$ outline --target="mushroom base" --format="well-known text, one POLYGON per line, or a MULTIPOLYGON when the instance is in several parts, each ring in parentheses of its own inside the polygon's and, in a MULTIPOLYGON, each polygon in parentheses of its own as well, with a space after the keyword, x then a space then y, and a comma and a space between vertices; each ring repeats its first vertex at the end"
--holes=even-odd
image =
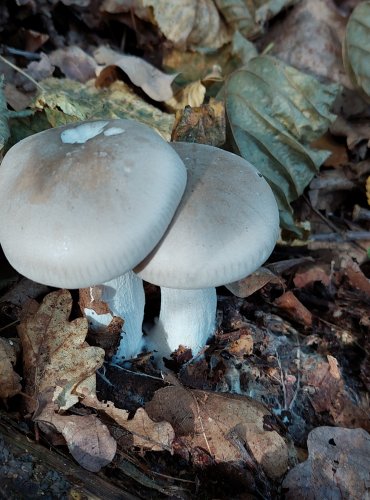
POLYGON ((194 357, 205 346, 208 338, 214 333, 216 324, 217 298, 215 288, 211 288, 192 290, 184 290, 161 287, 161 306, 160 315, 155 325, 149 332, 145 342, 146 348, 155 352, 158 360, 168 356, 180 346, 183 346, 191 349, 194 357))
POLYGON ((89 322, 91 328, 97 330, 104 326, 108 326, 112 320, 112 316, 117 316, 123 319, 124 323, 119 346, 113 360, 116 364, 126 359, 130 359, 136 356, 142 351, 143 343, 142 323, 144 315, 145 297, 142 280, 133 272, 129 271, 123 275, 102 284, 102 291, 101 300, 107 304, 112 314, 98 314, 91 309, 85 309, 84 312, 89 322))

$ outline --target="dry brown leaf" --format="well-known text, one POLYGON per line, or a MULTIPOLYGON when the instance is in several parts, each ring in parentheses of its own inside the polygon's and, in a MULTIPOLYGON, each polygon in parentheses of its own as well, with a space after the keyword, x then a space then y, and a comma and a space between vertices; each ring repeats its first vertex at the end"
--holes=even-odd
POLYGON ((363 499, 368 498, 370 491, 369 483, 370 457, 370 435, 362 429, 350 429, 330 427, 319 427, 310 432, 307 442, 309 456, 308 460, 289 471, 283 483, 284 497, 288 500, 294 500, 298 498, 313 499, 335 498, 348 499, 363 499))
POLYGON ((78 415, 61 415, 56 412, 57 408, 52 404, 48 404, 38 416, 35 420, 40 423, 43 423, 54 428, 63 435, 70 452, 77 462, 86 469, 92 472, 97 472, 112 461, 115 455, 117 446, 115 440, 111 435, 107 427, 96 416, 92 415, 76 416, 78 415))
POLYGON ((100 47, 95 51, 94 56, 96 60, 99 64, 105 64, 106 66, 100 69, 96 81, 96 86, 101 87, 108 86, 118 78, 112 76, 112 67, 118 67, 126 74, 133 84, 139 87, 152 99, 158 101, 165 101, 170 100, 173 96, 173 91, 171 85, 177 74, 166 74, 144 60, 136 56, 124 55, 106 47, 100 47))
POLYGON ((16 346, 10 339, 0 338, 0 398, 6 398, 11 397, 19 393, 22 389, 20 382, 22 378, 12 369, 16 362, 16 346))
POLYGON ((326 159, 323 165, 327 167, 333 167, 335 168, 342 167, 348 164, 349 158, 347 149, 346 145, 339 141, 328 132, 321 137, 317 140, 310 144, 313 147, 322 150, 330 151, 331 155, 326 159))
POLYGON ((251 355, 253 351, 253 336, 245 329, 239 329, 239 337, 231 342, 230 343, 227 348, 228 352, 234 356, 238 358, 242 358, 246 356, 251 355))
POLYGON ((96 370, 102 365, 104 358, 104 351, 100 348, 88 346, 85 342, 87 331, 87 321, 84 317, 68 322, 72 307, 72 299, 70 293, 66 290, 60 290, 47 295, 35 313, 31 314, 19 325, 18 330, 23 348, 24 358, 24 370, 26 382, 26 393, 35 401, 28 410, 33 411, 36 399, 40 398, 52 388, 53 392, 52 401, 56 401, 60 409, 68 409, 78 401, 78 397, 74 393, 76 386, 85 379, 95 374, 96 370))
POLYGON ((25 40, 24 41, 25 50, 30 52, 34 52, 38 51, 41 47, 43 45, 49 40, 49 35, 47 34, 32 30, 26 30, 24 33, 25 40))
POLYGON ((329 286, 331 279, 323 267, 319 267, 321 266, 314 264, 307 269, 303 271, 296 273, 293 279, 294 285, 298 288, 302 288, 308 285, 317 281, 321 282, 325 286, 329 286))
POLYGON ((261 267, 256 271, 242 280, 225 285, 227 289, 233 293, 236 296, 240 298, 246 298, 265 286, 268 283, 274 283, 284 287, 284 282, 282 279, 267 268, 261 267))
POLYGON ((181 110, 188 106, 193 107, 198 107, 202 105, 205 97, 206 89, 202 82, 198 80, 187 85, 174 95, 171 99, 167 100, 165 104, 172 111, 181 110))
POLYGON ((331 134, 342 137, 346 137, 346 142, 349 149, 353 150, 360 142, 365 141, 367 142, 367 147, 370 148, 370 126, 368 121, 351 122, 346 120, 342 117, 338 116, 334 123, 330 127, 331 134))
POLYGON ((218 101, 211 99, 209 103, 195 108, 188 107, 176 113, 176 122, 173 130, 172 137, 172 141, 194 142, 216 146, 220 146, 225 143, 226 137, 225 111, 223 102, 218 101))
POLYGON ((119 425, 130 432, 133 436, 132 445, 147 450, 154 451, 171 450, 174 437, 174 432, 172 426, 164 418, 159 422, 152 420, 143 408, 139 408, 132 419, 128 420, 129 414, 126 410, 116 408, 112 402, 102 403, 93 394, 89 393, 81 386, 78 393, 82 396, 86 394, 82 401, 85 406, 91 407, 97 410, 102 411, 109 416, 119 425))
POLYGON ((276 479, 287 471, 289 460, 289 449, 285 440, 274 430, 265 430, 264 425, 265 419, 271 417, 270 413, 262 404, 247 397, 230 394, 210 393, 198 390, 187 390, 181 387, 165 387, 157 391, 152 400, 145 406, 150 417, 157 420, 165 419, 171 423, 182 448, 182 452, 193 454, 200 448, 207 452, 214 462, 219 463, 245 464, 251 461, 249 453, 268 476, 276 479))
POLYGON ((310 402, 316 412, 321 413, 328 412, 332 417, 335 425, 348 427, 350 428, 361 427, 368 430, 370 429, 370 420, 368 412, 368 408, 363 408, 358 404, 354 403, 348 390, 347 390, 336 359, 332 356, 327 356, 327 361, 320 357, 311 357, 302 359, 302 387, 306 386, 305 390, 310 394, 310 402))
POLYGON ((69 46, 62 49, 58 49, 50 53, 49 56, 51 63, 62 71, 67 78, 81 82, 85 82, 95 77, 95 72, 97 65, 93 57, 88 54, 79 47, 77 46, 69 46))
MULTIPOLYGON (((40 81, 51 76, 56 68, 52 64, 47 54, 41 53, 41 57, 39 61, 33 61, 28 64, 26 72, 30 76, 37 81, 40 81)), ((33 89, 33 83, 26 80, 23 86, 26 90, 29 89, 33 89)))
POLYGON ((337 9, 334 2, 326 0, 302 0, 295 5, 282 22, 276 24, 268 33, 265 44, 273 43, 271 54, 281 59, 291 66, 306 72, 323 77, 335 82, 339 82, 351 88, 350 80, 345 72, 342 61, 342 47, 341 42, 344 36, 346 21, 337 9))
POLYGON ((184 49, 185 47, 194 48, 205 47, 208 49, 217 49, 229 41, 231 37, 229 32, 214 3, 212 0, 174 0, 170 2, 166 0, 142 0, 142 5, 146 7, 152 7, 155 21, 165 37, 177 47, 184 49))
POLYGON ((17 111, 23 110, 29 106, 32 100, 32 96, 18 90, 14 84, 7 83, 4 88, 4 93, 6 100, 7 104, 13 109, 17 111))
POLYGON ((85 309, 93 310, 98 315, 107 315, 104 317, 110 320, 109 325, 90 322, 89 325, 89 338, 93 338, 93 344, 104 349, 105 353, 108 358, 112 357, 115 353, 118 347, 124 323, 123 319, 117 316, 113 316, 106 302, 102 298, 102 286, 95 286, 93 287, 85 288, 79 290, 79 305, 82 313, 86 318, 85 309))
POLYGON ((40 284, 26 278, 20 278, 1 298, 1 303, 6 306, 8 315, 15 320, 21 320, 22 310, 30 300, 35 299, 40 296, 44 295, 51 289, 45 285, 40 284))

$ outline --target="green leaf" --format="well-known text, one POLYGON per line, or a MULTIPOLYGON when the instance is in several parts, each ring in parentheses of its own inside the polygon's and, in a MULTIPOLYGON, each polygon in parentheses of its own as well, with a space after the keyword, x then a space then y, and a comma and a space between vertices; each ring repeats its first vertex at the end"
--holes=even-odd
POLYGON ((174 115, 164 113, 140 98, 126 85, 122 82, 118 81, 114 83, 107 89, 96 89, 93 84, 84 84, 66 79, 49 78, 41 82, 45 90, 39 95, 34 105, 34 109, 44 111, 51 126, 55 127, 79 120, 107 118, 126 118, 135 119, 157 129, 165 139, 170 139, 172 129, 174 121, 174 115))
POLYGON ((314 150, 309 144, 323 134, 335 117, 329 110, 339 90, 339 85, 322 85, 313 77, 306 75, 278 60, 270 56, 260 56, 253 59, 243 68, 234 72, 227 81, 225 91, 227 113, 235 143, 241 155, 257 167, 269 182, 276 196, 280 211, 282 227, 299 234, 300 232, 294 224, 290 203, 301 195, 330 152, 314 150))
POLYGON ((345 37, 343 44, 343 58, 345 68, 352 82, 362 93, 366 100, 370 102, 370 1, 364 1, 357 6, 352 13, 347 24, 345 37))
POLYGON ((3 90, 4 84, 4 79, 2 74, 0 77, 0 153, 4 147, 10 136, 10 133, 8 123, 8 111, 6 101, 3 90))

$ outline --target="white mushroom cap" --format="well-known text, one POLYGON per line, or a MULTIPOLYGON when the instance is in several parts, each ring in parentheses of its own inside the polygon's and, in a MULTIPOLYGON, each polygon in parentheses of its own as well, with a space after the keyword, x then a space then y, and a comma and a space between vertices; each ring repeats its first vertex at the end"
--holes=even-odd
POLYGON ((279 232, 279 214, 275 198, 268 184, 260 173, 250 164, 239 156, 211 146, 186 143, 172 143, 173 148, 183 160, 188 170, 188 179, 186 191, 171 223, 163 238, 154 250, 135 270, 141 278, 149 282, 163 287, 183 289, 193 289, 213 287, 235 281, 248 275, 258 268, 268 257, 274 248, 279 232))
POLYGON ((0 240, 5 254, 15 269, 32 280, 57 287, 77 288, 104 282, 124 273, 139 263, 156 245, 165 231, 176 209, 186 185, 186 169, 175 151, 155 132, 145 125, 129 120, 104 120, 83 122, 41 132, 19 142, 8 151, 0 167, 0 240))

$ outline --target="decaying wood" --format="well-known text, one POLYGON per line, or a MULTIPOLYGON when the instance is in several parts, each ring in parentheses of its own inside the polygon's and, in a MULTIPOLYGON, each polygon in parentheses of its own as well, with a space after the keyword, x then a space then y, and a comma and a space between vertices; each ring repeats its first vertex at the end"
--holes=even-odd
POLYGON ((44 496, 51 498, 55 498, 59 496, 63 498, 98 499, 103 498, 107 500, 136 500, 136 497, 116 487, 97 475, 89 472, 74 464, 71 460, 48 449, 44 446, 33 441, 21 433, 17 428, 10 425, 8 419, 0 414, 0 498, 9 499, 37 498, 44 496), (42 482, 47 475, 52 476, 53 484, 53 491, 46 491, 42 482), (60 481, 60 490, 55 491, 60 481))

